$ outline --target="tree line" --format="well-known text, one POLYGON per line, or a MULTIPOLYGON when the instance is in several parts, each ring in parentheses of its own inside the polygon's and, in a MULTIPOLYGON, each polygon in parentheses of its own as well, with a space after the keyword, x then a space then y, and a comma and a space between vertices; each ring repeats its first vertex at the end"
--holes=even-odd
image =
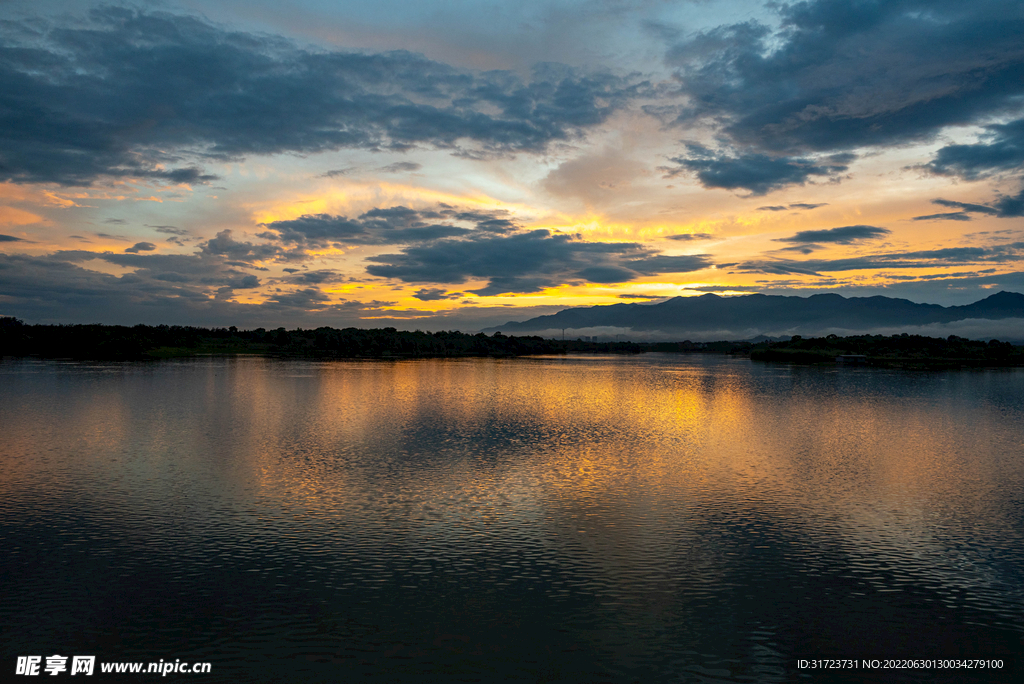
POLYGON ((632 342, 594 342, 549 340, 538 336, 507 336, 497 332, 490 336, 452 331, 400 331, 392 327, 373 329, 319 327, 315 329, 265 329, 241 330, 234 326, 226 328, 206 328, 190 326, 146 325, 125 326, 93 324, 49 325, 28 325, 16 318, 4 317, 0 319, 0 356, 32 356, 89 360, 140 360, 211 354, 259 354, 272 356, 326 358, 390 358, 494 356, 505 357, 582 351, 616 353, 637 353, 644 350, 632 342))
POLYGON ((867 365, 914 367, 996 366, 1013 366, 1024 365, 1024 347, 993 339, 987 342, 951 335, 946 338, 936 338, 904 333, 890 336, 868 335, 840 337, 833 335, 805 339, 798 335, 787 341, 765 342, 752 346, 750 353, 751 359, 769 361, 784 361, 794 363, 834 363, 837 357, 843 355, 861 355, 867 365))
POLYGON ((11 317, 0 317, 0 356, 31 356, 85 360, 140 360, 209 355, 254 354, 283 357, 334 358, 514 357, 518 356, 575 353, 637 353, 650 352, 735 354, 762 361, 781 361, 793 363, 834 363, 838 355, 863 355, 868 365, 897 365, 906 367, 1009 366, 1024 365, 1024 347, 996 340, 985 342, 954 336, 935 338, 907 334, 804 338, 798 335, 783 341, 652 342, 561 340, 530 336, 508 336, 498 332, 490 336, 483 333, 400 331, 392 327, 373 329, 320 327, 315 329, 268 329, 208 328, 190 326, 148 325, 123 326, 94 324, 30 325, 11 317))

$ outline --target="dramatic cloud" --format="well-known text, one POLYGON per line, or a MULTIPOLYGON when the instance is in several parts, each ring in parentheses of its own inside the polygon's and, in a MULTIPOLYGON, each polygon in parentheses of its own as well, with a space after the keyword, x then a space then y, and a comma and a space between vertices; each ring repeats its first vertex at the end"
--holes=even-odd
POLYGON ((1024 118, 1009 123, 988 125, 983 140, 988 141, 969 145, 952 145, 941 148, 926 168, 936 174, 959 177, 965 180, 974 180, 1003 171, 1020 170, 1024 165, 1024 118))
POLYGON ((3 312, 38 321, 132 323, 224 324, 267 324, 308 321, 310 312, 329 317, 330 324, 345 320, 356 325, 365 312, 376 312, 388 302, 334 301, 317 286, 347 279, 332 269, 299 272, 286 279, 293 289, 275 288, 262 304, 241 304, 231 300, 235 290, 253 290, 262 286, 259 276, 245 271, 248 265, 228 258, 253 257, 253 246, 233 240, 227 230, 192 255, 99 252, 65 250, 42 256, 0 254, 0 289, 3 293, 3 312), (117 276, 91 269, 90 264, 97 261, 127 269, 124 275, 117 276))
MULTIPOLYGON (((941 206, 960 209, 960 213, 966 214, 977 213, 995 216, 1001 218, 1015 218, 1024 216, 1024 189, 1016 195, 1011 196, 1001 195, 990 205, 973 204, 940 199, 936 199, 932 202, 941 206)), ((915 217, 915 220, 927 218, 931 217, 915 217)), ((954 219, 958 220, 968 220, 966 219, 954 219)))
POLYGON ((827 229, 800 231, 796 235, 785 238, 781 238, 775 241, 799 243, 827 243, 850 244, 860 241, 878 238, 890 234, 890 230, 884 228, 865 225, 854 225, 827 229))
POLYGON ((796 0, 597 3, 581 26, 565 30, 573 12, 527 9, 522 27, 482 43, 479 23, 495 15, 468 2, 455 29, 379 10, 370 23, 348 4, 305 2, 302 11, 279 16, 221 7, 205 18, 191 3, 92 1, 0 3, 0 255, 0 313, 22 312, 28 319, 121 320, 197 323, 228 311, 266 312, 266 327, 323 320, 403 319, 490 305, 512 311, 538 299, 563 309, 580 300, 615 302, 699 288, 862 287, 959 280, 975 290, 935 289, 942 300, 981 296, 1012 281, 972 280, 1020 270, 1024 198, 1024 5, 1015 0, 796 0), (541 292, 545 297, 509 297, 489 302, 482 297, 541 292))
MULTIPOLYGON (((237 272, 214 259, 198 256, 100 254, 88 252, 60 252, 50 256, 0 255, 0 291, 4 291, 3 312, 36 322, 110 323, 131 325, 135 323, 263 327, 282 325, 366 325, 361 318, 366 315, 380 316, 388 302, 333 301, 317 288, 308 286, 293 290, 279 290, 261 304, 242 304, 229 299, 233 290, 257 288, 260 284, 257 276, 237 272), (95 258, 122 266, 132 266, 139 270, 119 277, 83 268, 80 264, 95 258)), ((387 311, 399 318, 402 312, 387 311)))
POLYGON ((791 185, 803 185, 813 176, 829 177, 847 170, 847 164, 854 159, 850 154, 833 155, 826 159, 819 160, 752 153, 734 156, 713 153, 699 145, 688 145, 689 157, 676 157, 669 160, 679 165, 675 167, 661 167, 669 178, 685 171, 694 172, 704 188, 718 188, 734 190, 744 189, 757 196, 791 185))
POLYGON ((997 216, 1003 218, 1016 217, 1020 217, 1024 216, 1024 189, 1015 196, 1005 196, 1001 197, 993 203, 997 216))
POLYGON ((614 283, 630 281, 642 275, 689 272, 709 267, 711 263, 707 255, 677 256, 660 255, 637 243, 611 243, 587 242, 574 235, 556 234, 542 229, 506 235, 477 234, 467 239, 450 239, 409 247, 400 253, 370 257, 367 271, 372 275, 413 283, 461 284, 473 279, 488 280, 488 286, 472 291, 479 296, 534 292, 559 285, 585 282, 614 283))
POLYGON ((201 246, 202 253, 206 255, 226 257, 234 261, 248 263, 278 258, 287 256, 284 250, 279 246, 236 241, 232 236, 232 231, 227 229, 217 233, 215 238, 211 239, 201 246))
POLYGON ((468 235, 475 231, 503 234, 513 230, 517 227, 505 211, 485 212, 472 212, 460 211, 447 205, 439 205, 435 210, 415 210, 400 206, 383 209, 375 208, 354 219, 326 214, 304 215, 296 219, 277 221, 263 225, 268 231, 258 234, 263 238, 306 248, 323 248, 328 246, 361 245, 406 244, 468 235), (467 225, 457 226, 452 223, 462 223, 467 225))
POLYGON ((971 213, 978 213, 994 215, 998 214, 998 210, 992 207, 985 205, 973 204, 947 200, 943 199, 934 199, 931 203, 941 206, 960 209, 961 211, 971 213))
MULTIPOLYGON (((692 159, 683 167, 696 171, 705 187, 745 188, 759 194, 786 184, 802 183, 811 175, 832 175, 808 155, 927 141, 947 126, 989 124, 987 141, 974 145, 956 145, 943 148, 929 167, 933 172, 972 178, 1021 166, 1023 123, 991 123, 1018 110, 1024 92, 1023 5, 1009 0, 983 0, 967 4, 945 0, 902 0, 898 2, 864 2, 852 0, 812 0, 776 5, 780 20, 776 29, 753 21, 704 30, 672 45, 666 61, 674 66, 686 104, 676 109, 672 123, 686 127, 701 122, 715 126, 719 138, 744 152, 735 158, 692 159)), ((669 108, 662 104, 648 110, 664 119, 669 108)))
POLYGON ((539 65, 527 83, 510 72, 468 72, 402 50, 375 54, 302 49, 282 38, 224 30, 194 17, 109 7, 92 11, 88 22, 40 27, 38 23, 0 23, 0 179, 21 182, 54 182, 66 185, 87 185, 102 177, 137 177, 187 185, 215 179, 200 167, 205 159, 223 160, 285 152, 309 153, 346 148, 405 150, 419 145, 478 156, 544 150, 551 142, 573 140, 604 121, 637 93, 638 84, 607 74, 587 74, 560 65, 539 65))

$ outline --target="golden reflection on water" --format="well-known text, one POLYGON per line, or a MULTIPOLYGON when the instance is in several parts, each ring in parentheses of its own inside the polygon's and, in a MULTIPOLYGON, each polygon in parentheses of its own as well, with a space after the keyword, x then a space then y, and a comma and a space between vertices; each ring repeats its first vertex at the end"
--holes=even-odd
MULTIPOLYGON (((130 552, 109 572, 130 577, 149 559, 167 573, 157 584, 223 572, 220 584, 191 588, 214 600, 247 572, 259 595, 317 585, 342 622, 354 608, 341 599, 390 601, 427 611, 451 605, 477 619, 519 610, 529 596, 544 595, 535 605, 558 615, 560 601, 588 601, 574 628, 580 639, 610 639, 627 651, 662 653, 659 638, 684 651, 755 632, 764 640, 798 620, 772 611, 778 600, 805 619, 800 596, 828 597, 834 586, 851 586, 847 600, 871 588, 887 596, 912 589, 959 607, 966 601, 1020 632, 1024 594, 1017 569, 1023 544, 1018 493, 1024 490, 1024 374, 1017 372, 904 373, 874 370, 772 366, 735 358, 653 355, 626 357, 311 362, 244 359, 141 364, 0 364, 0 521, 49 520, 89 537, 96 550, 125 539, 130 552), (507 604, 490 589, 518 587, 507 604), (695 615, 723 620, 712 629, 695 615)), ((868 600, 852 622, 833 611, 840 625, 875 624, 875 605, 868 600)), ((935 616, 923 608, 913 625, 929 625, 935 616)))
MULTIPOLYGON (((188 464, 217 477, 243 482, 256 477, 262 496, 328 512, 346 498, 365 501, 379 495, 380 459, 395 466, 387 482, 397 477, 408 501, 455 495, 485 499, 498 490, 514 503, 630 498, 642 491, 685 491, 697 497, 725 497, 739 504, 766 498, 813 507, 838 507, 850 519, 864 514, 867 499, 874 510, 915 500, 943 507, 997 477, 1020 477, 1020 464, 992 459, 1007 447, 997 416, 980 410, 974 424, 950 413, 950 405, 933 397, 838 394, 820 386, 830 376, 801 369, 784 371, 784 381, 762 389, 728 364, 647 363, 628 359, 564 359, 287 363, 248 359, 205 367, 197 384, 194 369, 183 363, 179 372, 191 375, 177 391, 145 374, 135 383, 114 372, 95 372, 87 391, 64 394, 59 402, 5 407, 5 439, 12 452, 53 459, 61 448, 87 458, 66 459, 65 468, 98 467, 119 455, 153 474, 188 464)), ((0 483, 38 464, 26 458, 7 460, 0 483)), ((984 498, 970 504, 985 509, 984 498)))
MULTIPOLYGON (((760 387, 731 364, 575 358, 559 359, 304 363, 245 359, 199 368, 180 364, 180 387, 139 370, 134 383, 116 369, 96 369, 87 389, 59 395, 61 400, 5 407, 5 441, 12 452, 50 460, 63 449, 74 453, 61 470, 99 466, 119 455, 151 474, 186 465, 240 486, 255 477, 261 496, 287 501, 289 506, 324 507, 325 513, 345 499, 366 500, 379 494, 380 463, 390 464, 388 482, 401 481, 403 498, 424 500, 457 491, 482 497, 498 489, 514 502, 632 497, 642 490, 679 491, 752 503, 768 497, 794 505, 840 507, 847 516, 864 515, 864 500, 883 508, 913 499, 943 506, 996 479, 1021 476, 1021 463, 993 457, 1006 453, 1006 430, 998 415, 978 409, 972 421, 951 413, 950 393, 924 397, 890 396, 862 388, 862 394, 839 393, 827 383, 836 375, 808 369, 777 370, 770 387, 760 387)), ((9 459, 0 473, 0 484, 39 467, 28 458, 9 459)), ((985 508, 984 498, 970 505, 985 508)))
MULTIPOLYGON (((470 527, 486 530, 505 520, 578 520, 589 544, 622 545, 633 531, 654 518, 672 534, 687 534, 705 511, 737 510, 801 520, 810 529, 817 524, 855 536, 895 526, 893 541, 907 547, 930 544, 935 518, 982 520, 987 527, 1007 521, 1004 501, 981 496, 999 478, 1021 479, 1022 464, 992 457, 1006 452, 1005 424, 980 410, 975 428, 948 401, 952 395, 894 396, 860 386, 855 394, 830 387, 837 373, 809 369, 777 369, 770 385, 760 386, 733 365, 573 358, 559 359, 308 363, 240 362, 223 377, 208 376, 206 405, 223 414, 215 424, 232 423, 231 441, 213 449, 242 477, 256 478, 261 503, 343 520, 361 508, 381 508, 411 530, 470 527)), ((116 426, 124 411, 110 398, 75 418, 85 424, 102 414, 108 435, 124 434, 116 426)))

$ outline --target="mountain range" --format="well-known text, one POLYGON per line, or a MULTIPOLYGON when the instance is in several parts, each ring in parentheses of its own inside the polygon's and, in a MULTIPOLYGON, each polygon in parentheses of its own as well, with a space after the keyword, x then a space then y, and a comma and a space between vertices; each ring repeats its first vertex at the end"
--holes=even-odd
POLYGON ((962 328, 967 322, 1004 321, 1003 326, 988 326, 1009 331, 1009 336, 1024 337, 1024 293, 1000 292, 968 305, 948 307, 880 296, 847 298, 837 294, 819 294, 806 297, 756 294, 725 297, 711 294, 695 297, 677 297, 654 304, 620 304, 573 308, 519 322, 511 322, 482 331, 488 333, 500 331, 506 334, 541 334, 575 336, 583 334, 599 337, 616 335, 647 339, 671 337, 677 339, 747 339, 759 335, 826 334, 832 332, 849 334, 904 331, 941 333, 948 329, 955 333, 958 323, 962 328))

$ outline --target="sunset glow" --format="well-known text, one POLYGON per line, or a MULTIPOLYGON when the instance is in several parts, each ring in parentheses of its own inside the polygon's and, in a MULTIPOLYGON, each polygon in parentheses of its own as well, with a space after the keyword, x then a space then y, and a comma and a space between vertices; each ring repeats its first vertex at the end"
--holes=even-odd
POLYGON ((1016 3, 861 3, 843 2, 517 3, 331 3, 303 0, 284 13, 270 2, 148 2, 130 6, 55 2, 5 2, 0 74, 4 116, 0 149, 0 313, 30 322, 401 328, 474 330, 574 307, 717 293, 882 295, 945 305, 970 303, 998 290, 1024 291, 1024 231, 1021 6, 1016 3))

